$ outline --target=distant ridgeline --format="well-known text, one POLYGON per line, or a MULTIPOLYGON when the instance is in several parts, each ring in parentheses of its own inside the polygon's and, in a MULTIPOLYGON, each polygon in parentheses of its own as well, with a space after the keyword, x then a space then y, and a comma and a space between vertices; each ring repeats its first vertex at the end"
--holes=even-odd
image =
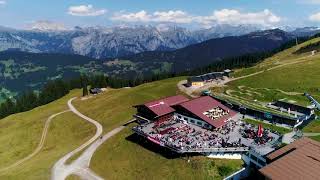
MULTIPOLYGON (((320 49, 320 40, 318 41, 317 41, 313 43, 311 43, 303 47, 302 47, 295 52, 293 53, 298 54, 309 52, 313 50, 315 50, 319 51, 320 49)), ((319 38, 320 37, 320 33, 317 33, 319 34, 315 34, 314 36, 307 38, 303 38, 309 40, 316 38, 319 38)), ((304 42, 306 41, 305 39, 304 42)))
MULTIPOLYGON (((267 58, 268 58, 280 52, 290 48, 296 45, 296 40, 292 39, 279 47, 271 51, 265 52, 247 54, 240 56, 228 58, 226 58, 220 61, 212 63, 212 64, 192 70, 181 73, 181 74, 186 75, 197 75, 211 72, 216 71, 221 71, 227 69, 241 68, 245 68, 253 66, 267 58)), ((302 43, 314 38, 320 36, 320 34, 310 37, 300 37, 299 39, 299 43, 302 43)))
POLYGON ((153 62, 154 63, 163 62, 172 63, 171 70, 174 72, 181 72, 198 68, 206 66, 210 64, 219 62, 235 57, 241 56, 245 56, 248 54, 255 54, 257 55, 263 52, 269 52, 296 38, 291 34, 278 29, 272 29, 274 30, 260 31, 240 36, 232 36, 220 38, 212 39, 196 44, 191 45, 183 48, 172 51, 160 52, 162 51, 156 51, 144 52, 133 55, 117 58, 119 59, 128 60, 132 62, 137 63, 153 62))
MULTIPOLYGON (((279 52, 294 46, 296 42, 294 39, 285 43, 278 48, 268 52, 248 54, 237 57, 227 58, 204 67, 199 68, 188 71, 178 72, 160 72, 149 75, 144 75, 142 74, 136 75, 132 78, 126 78, 107 76, 101 74, 96 74, 84 71, 86 75, 78 75, 74 78, 62 80, 64 76, 56 78, 58 80, 51 79, 47 79, 45 85, 36 94, 34 91, 30 91, 20 94, 14 98, 7 98, 0 106, 0 118, 3 118, 11 114, 27 111, 34 108, 48 103, 60 98, 65 95, 68 94, 71 89, 80 88, 85 88, 89 86, 93 88, 110 87, 114 88, 129 87, 133 87, 145 83, 177 76, 192 75, 196 75, 214 71, 218 71, 229 68, 229 69, 247 67, 252 66, 273 55, 279 52)), ((4 82, 13 77, 19 77, 21 73, 33 71, 43 68, 38 66, 26 63, 19 71, 12 73, 12 68, 6 72, 7 67, 16 67, 20 64, 14 64, 9 56, 7 61, 0 61, 1 66, 0 67, 5 69, 0 78, 4 78, 4 82)), ((45 63, 54 63, 53 60, 62 61, 62 68, 71 65, 63 63, 71 63, 69 62, 65 62, 64 55, 57 55, 62 58, 54 59, 50 59, 53 61, 48 61, 45 63)), ((74 66, 69 68, 79 68, 81 61, 88 62, 85 56, 76 56, 80 59, 74 59, 79 66, 74 66)), ((90 68, 96 66, 94 58, 93 58, 90 65, 84 67, 90 69, 90 68)), ((299 43, 304 42, 315 37, 309 38, 299 38, 299 43)), ((24 60, 26 55, 25 53, 19 52, 19 57, 24 60)), ((13 81, 17 86, 22 85, 17 81, 13 81)), ((40 54, 43 56, 50 56, 50 54, 40 54)), ((31 56, 34 54, 27 53, 27 55, 31 56)), ((44 75, 40 73, 36 75, 38 76, 44 75)), ((42 59, 39 59, 34 62, 38 62, 42 59)), ((55 69, 49 71, 55 72, 55 69)), ((81 73, 81 71, 76 73, 81 73)))

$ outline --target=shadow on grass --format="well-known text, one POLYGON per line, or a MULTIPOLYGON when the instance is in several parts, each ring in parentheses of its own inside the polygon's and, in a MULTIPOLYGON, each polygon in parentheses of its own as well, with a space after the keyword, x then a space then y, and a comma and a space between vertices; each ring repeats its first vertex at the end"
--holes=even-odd
POLYGON ((145 138, 135 133, 134 133, 130 135, 125 139, 131 142, 139 145, 148 150, 156 153, 168 159, 174 159, 179 158, 184 159, 188 159, 188 157, 198 156, 200 155, 199 153, 195 153, 181 154, 173 151, 168 148, 161 146, 151 142, 145 138))

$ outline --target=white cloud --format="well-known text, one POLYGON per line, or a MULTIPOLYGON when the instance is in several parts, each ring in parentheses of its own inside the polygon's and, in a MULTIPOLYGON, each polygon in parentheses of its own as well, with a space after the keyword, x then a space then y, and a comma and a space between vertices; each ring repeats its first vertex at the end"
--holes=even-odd
POLYGON ((246 13, 238 11, 239 10, 229 9, 221 9, 223 10, 218 10, 214 11, 212 15, 208 16, 200 17, 198 17, 198 21, 203 24, 207 25, 216 24, 233 24, 231 25, 248 24, 266 26, 271 26, 280 22, 281 18, 272 13, 270 10, 266 9, 262 11, 258 12, 250 12, 246 13))
POLYGON ((139 22, 139 21, 143 22, 147 22, 151 21, 151 15, 148 15, 146 11, 143 10, 136 13, 122 13, 124 12, 115 13, 112 18, 110 19, 115 21, 132 22, 139 22))
POLYGON ((6 3, 6 1, 4 0, 0 0, 0 5, 5 5, 6 3))
POLYGON ((183 11, 178 10, 176 11, 171 11, 163 12, 157 11, 153 13, 154 18, 155 16, 155 21, 158 22, 166 22, 183 23, 191 23, 193 21, 193 17, 187 13, 183 11))
POLYGON ((309 16, 309 20, 313 21, 317 21, 320 22, 320 12, 318 13, 316 13, 309 16))
POLYGON ((149 13, 143 10, 135 13, 129 13, 123 12, 115 13, 110 19, 114 21, 129 22, 141 22, 146 23, 150 22, 161 23, 176 23, 180 24, 197 23, 204 26, 211 26, 215 24, 230 24, 234 25, 241 24, 249 24, 267 26, 271 26, 281 21, 281 18, 275 15, 269 10, 267 9, 260 12, 254 12, 244 13, 237 10, 231 9, 223 9, 214 11, 211 15, 205 16, 198 16, 192 15, 184 11, 179 10, 173 11, 175 10, 165 11, 158 11, 151 13, 149 13))
POLYGON ((88 4, 90 5, 85 5, 73 6, 69 7, 68 12, 68 14, 75 16, 99 16, 104 14, 108 11, 105 9, 95 9, 92 5, 88 4))
POLYGON ((191 23, 193 19, 194 18, 186 13, 186 12, 178 10, 176 11, 157 11, 151 14, 147 13, 147 12, 143 10, 135 13, 128 13, 122 12, 114 14, 114 16, 110 18, 115 21, 130 22, 153 22, 166 23, 164 22, 171 23, 191 23))

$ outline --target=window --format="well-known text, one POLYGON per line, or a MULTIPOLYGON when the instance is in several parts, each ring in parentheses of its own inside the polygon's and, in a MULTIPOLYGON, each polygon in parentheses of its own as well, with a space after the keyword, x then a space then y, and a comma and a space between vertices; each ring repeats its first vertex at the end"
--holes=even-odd
POLYGON ((198 121, 197 124, 198 125, 202 126, 202 122, 198 121))
POLYGON ((252 160, 257 161, 257 157, 251 154, 250 156, 252 160))
POLYGON ((178 117, 178 118, 182 118, 179 114, 178 117))
POLYGON ((258 163, 263 166, 267 165, 265 163, 265 162, 259 159, 258 158, 258 163))
POLYGON ((195 121, 194 120, 190 120, 190 123, 195 123, 195 121))
POLYGON ((184 117, 184 120, 188 120, 188 118, 184 117))

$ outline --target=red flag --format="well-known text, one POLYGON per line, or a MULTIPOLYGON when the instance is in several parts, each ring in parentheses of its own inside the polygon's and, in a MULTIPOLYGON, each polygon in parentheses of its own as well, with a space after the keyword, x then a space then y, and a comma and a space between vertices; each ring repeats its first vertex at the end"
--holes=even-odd
POLYGON ((257 134, 258 137, 262 137, 263 133, 263 128, 261 124, 259 124, 257 134))

